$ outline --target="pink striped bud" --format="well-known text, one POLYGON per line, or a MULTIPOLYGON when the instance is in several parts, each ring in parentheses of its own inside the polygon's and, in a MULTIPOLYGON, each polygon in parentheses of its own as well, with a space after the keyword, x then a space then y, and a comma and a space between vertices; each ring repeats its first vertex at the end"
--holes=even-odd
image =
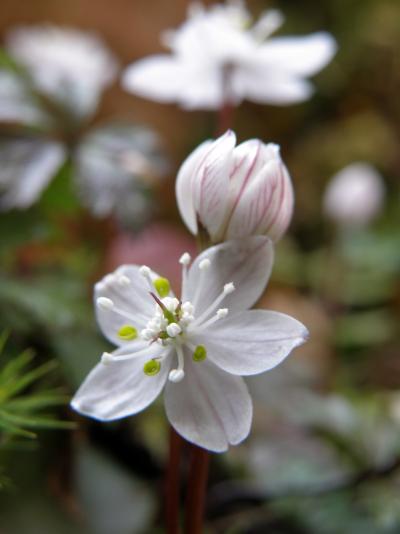
POLYGON ((193 234, 197 234, 201 227, 206 230, 212 242, 217 243, 225 240, 263 234, 276 241, 284 234, 290 222, 293 210, 294 196, 291 180, 287 170, 280 157, 278 144, 265 144, 255 138, 236 146, 236 136, 232 131, 228 131, 215 141, 209 140, 204 142, 184 161, 178 173, 176 185, 177 204, 184 222, 193 234))

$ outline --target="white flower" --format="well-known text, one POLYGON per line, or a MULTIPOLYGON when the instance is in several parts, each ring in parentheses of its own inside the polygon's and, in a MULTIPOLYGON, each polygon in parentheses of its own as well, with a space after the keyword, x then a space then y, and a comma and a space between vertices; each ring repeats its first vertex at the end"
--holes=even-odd
POLYGON ((252 416, 252 403, 245 384, 240 375, 252 375, 271 369, 280 363, 292 349, 305 341, 307 334, 305 327, 295 319, 280 313, 262 310, 248 310, 261 295, 269 277, 273 260, 273 248, 269 238, 259 236, 243 241, 230 241, 206 250, 188 267, 190 259, 186 253, 181 259, 183 272, 182 295, 180 301, 171 293, 168 281, 146 267, 123 266, 94 286, 98 321, 104 334, 119 347, 112 354, 106 353, 81 386, 72 401, 72 407, 81 413, 103 421, 118 419, 141 411, 154 401, 165 387, 165 406, 168 419, 177 432, 189 441, 212 451, 225 451, 229 444, 238 444, 249 434, 252 416))
POLYGON ((85 32, 70 28, 65 28, 47 25, 25 26, 11 30, 7 36, 6 45, 8 52, 28 70, 38 91, 44 93, 68 107, 70 111, 79 116, 91 114, 97 106, 99 96, 102 90, 113 81, 116 75, 117 63, 114 57, 95 33, 85 32))
POLYGON ((76 151, 74 160, 76 164, 75 181, 82 201, 96 217, 104 217, 112 213, 125 223, 130 223, 140 220, 143 224, 151 212, 151 205, 149 191, 152 182, 159 180, 166 167, 166 159, 162 156, 160 140, 152 131, 145 128, 123 123, 114 123, 91 131, 83 138, 76 151))
POLYGON ((205 229, 213 242, 255 235, 264 234, 275 240, 279 239, 287 228, 292 216, 294 197, 291 181, 287 170, 280 157, 278 145, 272 144, 265 144, 254 138, 236 146, 236 136, 231 130, 215 141, 205 141, 185 160, 178 173, 176 184, 176 194, 178 206, 184 222, 193 234, 197 234, 201 228, 205 229))
POLYGON ((325 213, 331 218, 340 224, 352 226, 362 226, 367 224, 375 218, 381 210, 384 201, 385 191, 384 183, 382 177, 369 163, 357 162, 347 166, 334 176, 331 180, 325 192, 323 203, 325 213))
POLYGON ((159 102, 177 102, 187 109, 217 109, 227 102, 237 105, 245 98, 254 102, 284 105, 305 100, 312 94, 312 85, 305 79, 315 74, 328 64, 336 50, 336 43, 329 33, 320 32, 303 37, 269 37, 284 22, 281 13, 275 10, 265 11, 254 25, 250 26, 250 16, 241 1, 210 6, 207 10, 196 2, 190 10, 188 19, 176 30, 166 32, 163 39, 164 44, 171 49, 171 55, 162 54, 143 59, 129 66, 123 77, 123 84, 126 90, 159 102))

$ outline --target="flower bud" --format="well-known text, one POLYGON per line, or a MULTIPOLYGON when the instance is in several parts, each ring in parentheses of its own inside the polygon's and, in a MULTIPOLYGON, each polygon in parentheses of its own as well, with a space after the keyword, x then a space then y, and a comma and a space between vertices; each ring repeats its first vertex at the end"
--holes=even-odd
POLYGON ((334 176, 329 183, 324 195, 323 204, 324 211, 326 215, 341 225, 354 226, 363 226, 367 224, 377 216, 381 210, 385 193, 383 181, 380 175, 373 167, 366 163, 360 162, 356 162, 346 167, 334 176))
POLYGON ((194 235, 204 228, 213 244, 229 239, 243 238, 253 235, 267 235, 276 241, 283 235, 291 219, 294 199, 292 184, 287 170, 280 157, 278 144, 265 144, 255 138, 236 146, 236 138, 233 131, 229 131, 215 141, 210 140, 203 143, 186 159, 179 170, 176 185, 177 202, 182 218, 189 229, 194 235))

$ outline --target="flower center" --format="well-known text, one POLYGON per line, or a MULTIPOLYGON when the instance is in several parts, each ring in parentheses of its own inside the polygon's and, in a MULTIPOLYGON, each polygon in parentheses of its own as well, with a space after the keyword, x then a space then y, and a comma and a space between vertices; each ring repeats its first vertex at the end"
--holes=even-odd
MULTIPOLYGON (((144 328, 139 332, 135 326, 135 317, 128 312, 119 308, 110 298, 102 296, 97 299, 97 306, 105 311, 111 311, 121 316, 127 321, 116 333, 121 340, 128 341, 140 340, 149 342, 149 346, 155 343, 162 347, 173 347, 176 354, 177 366, 169 372, 169 380, 173 382, 179 382, 185 377, 184 366, 184 347, 188 348, 192 353, 193 362, 203 362, 207 357, 207 348, 203 345, 196 345, 191 342, 191 333, 201 333, 215 322, 226 317, 228 313, 228 308, 218 308, 225 297, 232 292, 235 288, 232 282, 225 284, 222 291, 203 312, 195 316, 195 306, 190 300, 182 301, 170 295, 170 284, 167 278, 160 277, 155 279, 149 267, 143 265, 139 271, 148 287, 149 295, 154 301, 154 314, 146 323, 144 328)), ((109 289, 116 285, 121 289, 128 288, 131 282, 127 276, 118 272, 105 277, 104 281, 100 283, 100 288, 109 289)), ((101 360, 105 364, 141 357, 148 353, 148 347, 140 350, 116 355, 104 353, 101 360)), ((193 296, 193 302, 197 302, 199 298, 203 280, 211 266, 211 259, 205 258, 198 263, 198 281, 196 290, 193 296)), ((144 365, 143 372, 148 376, 155 376, 161 369, 161 363, 165 356, 161 355, 148 360, 144 365)), ((187 272, 191 259, 189 253, 184 253, 179 260, 182 266, 182 291, 187 281, 187 272)))

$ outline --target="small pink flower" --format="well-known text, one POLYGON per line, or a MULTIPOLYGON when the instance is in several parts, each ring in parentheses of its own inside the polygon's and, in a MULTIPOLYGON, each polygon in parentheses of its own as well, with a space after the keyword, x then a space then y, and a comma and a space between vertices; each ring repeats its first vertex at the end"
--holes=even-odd
POLYGON ((241 238, 253 235, 266 235, 275 241, 279 239, 287 229, 292 215, 294 199, 292 184, 287 170, 279 155, 279 146, 271 143, 265 144, 259 140, 252 139, 236 146, 236 136, 231 130, 218 139, 205 141, 186 159, 179 170, 176 185, 177 202, 182 217, 186 225, 193 234, 197 234, 201 227, 205 229, 214 243, 228 239, 241 238))

